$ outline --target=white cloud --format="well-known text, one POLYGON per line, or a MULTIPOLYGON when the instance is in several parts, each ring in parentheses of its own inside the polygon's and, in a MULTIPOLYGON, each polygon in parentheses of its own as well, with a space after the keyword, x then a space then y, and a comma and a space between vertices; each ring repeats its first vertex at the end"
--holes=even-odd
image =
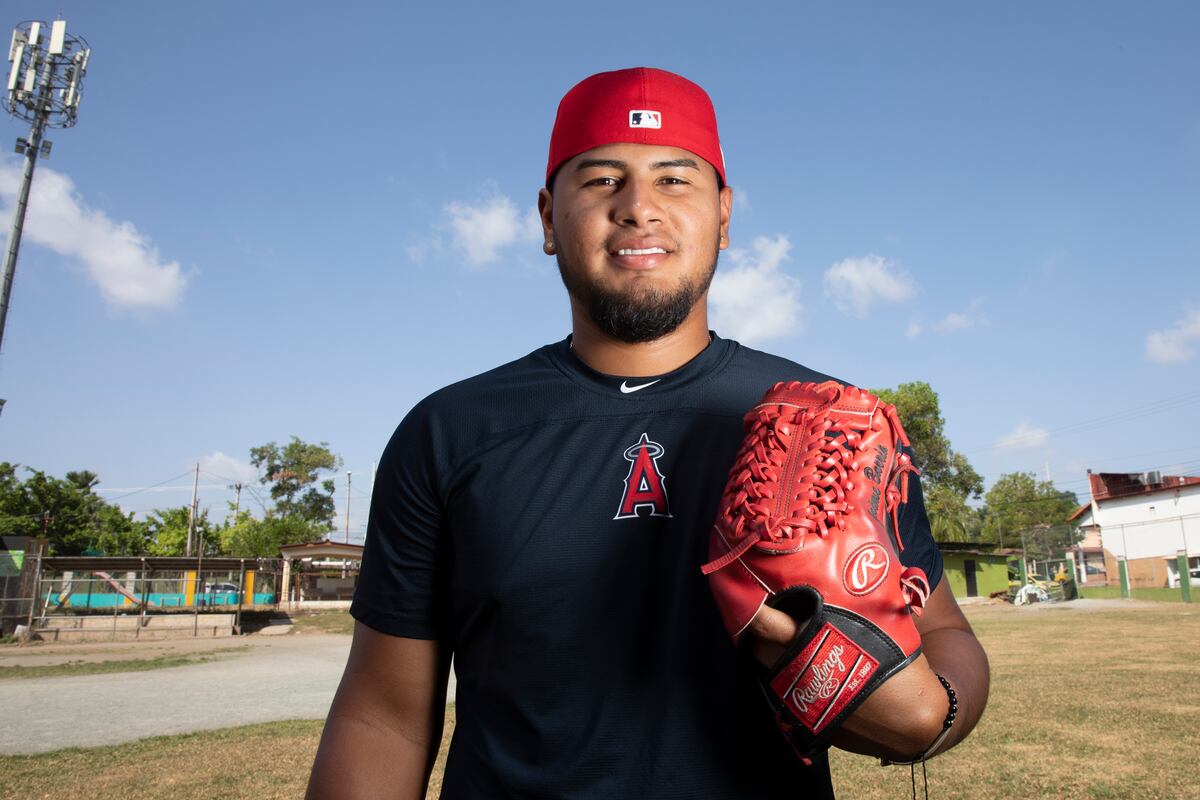
MULTIPOLYGON (((970 329, 977 325, 986 323, 987 318, 977 310, 982 304, 982 299, 976 299, 971 302, 966 310, 961 312, 951 312, 927 329, 943 334, 970 329)), ((917 318, 909 323, 905 335, 910 339, 915 339, 927 330, 926 326, 917 318)))
POLYGON ((1007 450, 1035 449, 1046 445, 1050 436, 1046 429, 1035 427, 1025 422, 1021 422, 1008 434, 997 439, 995 445, 996 449, 1007 450))
MULTIPOLYGON (((46 247, 61 255, 78 259, 110 305, 125 310, 174 308, 183 292, 188 280, 177 261, 163 262, 156 247, 128 221, 114 221, 99 209, 90 208, 76 191, 73 181, 67 176, 42 165, 34 176, 24 231, 24 240, 46 247)), ((7 158, 0 166, 0 192, 7 206, 3 211, 6 220, 11 217, 22 176, 22 163, 7 158)))
POLYGON ((787 259, 791 244, 787 236, 756 237, 749 249, 730 249, 725 256, 732 262, 732 269, 719 269, 714 277, 709 295, 714 327, 724 336, 749 344, 784 336, 802 328, 802 307, 798 298, 801 281, 779 269, 781 263, 787 259))
POLYGON ((987 321, 983 314, 979 312, 979 307, 983 305, 983 297, 976 297, 967 307, 966 311, 955 311, 948 314, 934 325, 934 329, 942 333, 951 333, 955 331, 963 331, 987 321))
POLYGON ((1152 361, 1165 364, 1187 362, 1196 355, 1192 345, 1200 341, 1200 310, 1192 309, 1171 328, 1149 332, 1146 337, 1146 355, 1152 361))
POLYGON ((252 483, 257 482, 259 475, 257 469, 247 462, 225 454, 218 450, 196 459, 200 466, 201 471, 209 476, 237 483, 252 483))
POLYGON ((494 262, 500 258, 501 250, 515 244, 532 244, 541 240, 542 231, 537 210, 532 207, 523 214, 511 199, 501 194, 497 194, 476 204, 454 201, 443 207, 443 222, 438 227, 447 231, 456 246, 464 252, 468 263, 477 266, 494 262))
POLYGON ((934 326, 938 331, 945 332, 949 332, 968 329, 975 324, 975 319, 967 313, 957 312, 951 312, 934 326))
POLYGON ((869 254, 861 258, 848 258, 834 264, 824 273, 824 288, 827 295, 833 298, 836 305, 845 312, 861 316, 866 314, 875 303, 895 303, 907 300, 914 294, 915 286, 911 278, 893 262, 876 255, 869 254))

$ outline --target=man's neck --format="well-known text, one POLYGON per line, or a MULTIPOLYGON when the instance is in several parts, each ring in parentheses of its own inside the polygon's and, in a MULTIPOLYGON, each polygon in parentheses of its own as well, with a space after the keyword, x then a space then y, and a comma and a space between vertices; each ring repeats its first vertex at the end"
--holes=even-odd
POLYGON ((711 338, 707 323, 706 310, 702 302, 675 331, 659 339, 643 343, 632 344, 614 339, 601 332, 589 318, 573 313, 573 332, 571 346, 578 357, 591 368, 604 374, 634 377, 661 375, 679 368, 691 360, 707 347, 711 338))

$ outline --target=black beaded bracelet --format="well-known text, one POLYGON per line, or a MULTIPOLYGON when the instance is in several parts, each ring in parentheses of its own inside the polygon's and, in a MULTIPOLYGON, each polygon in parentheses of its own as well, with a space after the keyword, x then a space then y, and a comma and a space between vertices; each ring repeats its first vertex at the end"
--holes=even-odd
POLYGON ((937 751, 948 735, 957 715, 958 705, 956 693, 946 678, 936 672, 935 675, 946 691, 949 703, 949 709, 943 724, 943 729, 934 741, 920 754, 910 761, 889 761, 881 758, 881 765, 911 765, 924 762, 929 756, 937 751))
POLYGON ((935 675, 943 686, 947 693, 949 701, 949 708, 947 716, 943 724, 943 729, 947 730, 952 726, 957 714, 958 705, 956 693, 946 678, 936 672, 935 675))

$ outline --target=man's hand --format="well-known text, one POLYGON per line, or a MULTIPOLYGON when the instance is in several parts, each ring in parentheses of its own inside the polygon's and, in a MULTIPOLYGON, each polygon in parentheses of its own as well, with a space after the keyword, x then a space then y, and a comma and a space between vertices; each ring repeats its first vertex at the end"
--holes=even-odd
POLYGON ((441 741, 450 657, 442 653, 437 642, 389 636, 356 622, 352 647, 345 672, 328 716, 313 767, 306 797, 310 800, 333 798, 352 800, 386 797, 419 800, 425 797, 427 782, 441 741))
MULTIPOLYGON (((939 753, 966 737, 982 715, 989 689, 989 671, 987 657, 943 579, 928 601, 923 616, 915 621, 921 635, 923 654, 885 682, 847 719, 831 740, 838 748, 893 760, 908 760, 921 753, 940 735, 948 709, 948 697, 934 672, 943 675, 955 689, 959 709, 953 726, 939 753)), ((754 636, 748 645, 755 658, 767 668, 775 664, 786 648, 803 630, 806 621, 797 621, 786 613, 764 605, 746 631, 754 636)))

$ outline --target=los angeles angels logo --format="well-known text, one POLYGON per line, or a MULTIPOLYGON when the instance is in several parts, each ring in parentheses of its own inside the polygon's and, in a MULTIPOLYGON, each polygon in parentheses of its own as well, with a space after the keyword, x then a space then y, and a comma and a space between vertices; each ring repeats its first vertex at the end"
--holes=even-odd
POLYGON ((623 455, 631 464, 618 512, 614 519, 636 518, 640 508, 649 508, 649 516, 671 517, 665 483, 665 478, 659 470, 657 461, 665 451, 661 444, 650 440, 644 432, 639 441, 625 450, 623 455))

